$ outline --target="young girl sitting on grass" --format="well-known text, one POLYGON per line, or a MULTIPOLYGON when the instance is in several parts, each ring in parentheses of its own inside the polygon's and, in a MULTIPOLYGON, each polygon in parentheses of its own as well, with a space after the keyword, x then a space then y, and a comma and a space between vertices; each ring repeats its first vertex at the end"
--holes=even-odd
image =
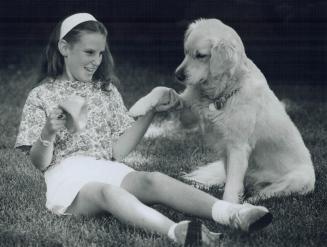
POLYGON ((121 96, 115 85, 116 81, 113 72, 113 63, 107 43, 107 30, 103 24, 87 13, 79 13, 68 17, 58 24, 51 36, 45 54, 46 59, 43 68, 45 76, 41 84, 33 89, 29 94, 24 107, 20 127, 15 146, 22 149, 28 148, 30 157, 34 166, 43 171, 47 188, 46 197, 46 207, 55 214, 92 215, 107 211, 124 222, 166 235, 178 243, 187 245, 194 241, 208 244, 218 236, 205 227, 196 222, 183 221, 176 223, 146 204, 163 203, 181 212, 201 217, 210 218, 217 222, 247 232, 263 228, 271 222, 271 215, 265 207, 246 204, 234 204, 220 200, 206 193, 158 172, 136 171, 120 162, 133 150, 145 133, 157 110, 167 110, 176 106, 178 99, 173 97, 168 104, 158 106, 153 110, 135 121, 128 115, 121 96), (68 114, 58 105, 76 95, 87 99, 88 118, 85 128, 73 133, 67 129, 68 114))

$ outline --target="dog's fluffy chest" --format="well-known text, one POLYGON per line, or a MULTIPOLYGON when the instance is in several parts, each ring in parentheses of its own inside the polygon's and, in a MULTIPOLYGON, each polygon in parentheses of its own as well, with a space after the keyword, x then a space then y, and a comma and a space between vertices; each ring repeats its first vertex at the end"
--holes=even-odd
POLYGON ((183 92, 182 97, 187 107, 191 108, 192 112, 205 122, 205 125, 209 126, 215 133, 216 139, 220 141, 226 142, 227 139, 231 141, 236 142, 248 140, 253 131, 256 119, 256 109, 253 105, 255 101, 249 99, 244 96, 242 90, 235 95, 229 98, 219 110, 213 105, 213 101, 206 97, 201 96, 199 88, 193 87, 187 87, 185 91, 183 92))
POLYGON ((240 143, 249 143, 252 147, 252 135, 255 127, 256 115, 253 107, 236 97, 231 97, 221 109, 217 109, 212 105, 212 101, 208 100, 204 101, 205 100, 199 101, 191 106, 192 110, 202 118, 206 126, 206 138, 210 143, 215 145, 218 149, 223 150, 229 145, 232 145, 240 143))

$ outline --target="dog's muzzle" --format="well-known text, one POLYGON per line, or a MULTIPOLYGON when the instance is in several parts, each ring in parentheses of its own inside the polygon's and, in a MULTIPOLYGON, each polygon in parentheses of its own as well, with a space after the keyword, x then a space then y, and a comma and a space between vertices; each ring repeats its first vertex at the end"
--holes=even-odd
POLYGON ((183 83, 184 83, 184 82, 186 78, 186 77, 185 73, 183 69, 177 69, 175 72, 175 78, 176 78, 178 82, 183 83))

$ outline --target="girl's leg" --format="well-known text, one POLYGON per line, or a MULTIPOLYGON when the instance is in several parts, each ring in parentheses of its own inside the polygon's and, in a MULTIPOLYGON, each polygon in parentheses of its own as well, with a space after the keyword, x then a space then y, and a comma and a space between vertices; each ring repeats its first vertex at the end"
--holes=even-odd
POLYGON ((121 188, 101 183, 89 183, 82 188, 71 205, 65 212, 75 215, 94 215, 103 212, 109 212, 120 220, 122 221, 145 229, 167 235, 169 228, 175 223, 168 218, 157 211, 147 206, 141 202, 132 194, 121 188))
POLYGON ((270 224, 272 217, 268 210, 264 207, 247 204, 235 204, 220 200, 204 192, 161 173, 155 172, 132 172, 127 175, 120 186, 133 194, 142 201, 146 203, 160 203, 171 207, 181 212, 212 219, 219 223, 224 224, 243 231, 249 231, 258 230, 270 224))
POLYGON ((120 186, 134 195, 143 202, 148 204, 157 203, 163 204, 185 213, 196 215, 202 217, 211 218, 211 210, 213 205, 218 199, 202 191, 159 172, 132 172, 127 175, 120 186))
MULTIPOLYGON (((146 230, 152 231, 166 235, 171 239, 181 244, 185 244, 189 223, 185 221, 178 223, 176 223, 171 220, 157 211, 145 205, 141 202, 133 195, 122 188, 113 186, 106 184, 93 182, 86 185, 81 189, 71 205, 65 212, 75 215, 84 215, 89 216, 101 213, 102 212, 109 212, 120 220, 135 226, 140 227, 146 230)), ((220 238, 220 234, 210 232, 204 225, 201 225, 200 231, 195 234, 201 233, 201 242, 209 244, 213 243, 220 238)), ((197 234, 195 238, 200 238, 197 234)))

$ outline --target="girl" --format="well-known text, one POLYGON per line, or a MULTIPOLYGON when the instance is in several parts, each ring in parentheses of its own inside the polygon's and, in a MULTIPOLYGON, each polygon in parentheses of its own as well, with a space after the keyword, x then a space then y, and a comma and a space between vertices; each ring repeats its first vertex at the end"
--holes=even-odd
POLYGON ((173 108, 178 102, 174 96, 167 105, 159 105, 153 110, 135 121, 129 117, 116 86, 117 81, 113 75, 113 63, 107 43, 107 31, 103 24, 87 13, 79 13, 68 17, 58 24, 51 36, 46 50, 43 68, 45 78, 42 83, 30 92, 23 110, 21 123, 15 146, 22 149, 28 148, 32 163, 44 173, 47 188, 46 197, 46 207, 55 214, 94 215, 103 212, 108 212, 125 222, 166 235, 178 243, 187 245, 197 240, 208 245, 218 235, 208 231, 206 227, 197 223, 186 221, 176 223, 147 205, 155 203, 164 204, 182 212, 212 219, 218 222, 246 232, 262 228, 270 223, 272 216, 265 207, 247 204, 239 205, 219 200, 208 194, 158 172, 147 172, 137 171, 119 162, 130 153, 143 136, 154 116, 157 109, 166 110, 173 108), (65 99, 74 95, 85 97, 87 101, 88 118, 86 128, 76 133, 70 133, 65 126, 68 117, 58 105, 65 99))

